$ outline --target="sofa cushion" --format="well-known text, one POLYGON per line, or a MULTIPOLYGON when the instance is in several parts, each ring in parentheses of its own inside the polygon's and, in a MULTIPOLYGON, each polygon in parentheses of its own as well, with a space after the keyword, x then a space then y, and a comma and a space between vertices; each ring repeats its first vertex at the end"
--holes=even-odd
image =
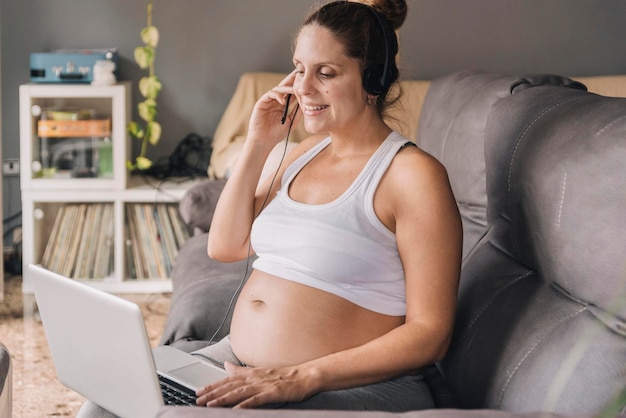
POLYGON ((485 131, 485 153, 488 202, 487 220, 491 226, 484 239, 465 262, 461 279, 456 327, 450 351, 440 367, 463 407, 494 408, 518 412, 541 410, 565 413, 597 413, 603 410, 626 385, 626 280, 623 257, 626 252, 626 237, 622 233, 626 201, 626 100, 595 95, 576 88, 536 86, 515 91, 513 95, 494 103, 485 131))
POLYGON ((161 339, 160 345, 171 345, 188 352, 205 347, 213 336, 214 343, 229 333, 233 304, 240 287, 251 272, 252 259, 248 264, 245 260, 232 263, 222 263, 209 258, 206 250, 208 234, 202 233, 191 237, 184 245, 179 253, 172 275, 173 288, 170 309, 161 339))
POLYGON ((465 259, 487 231, 488 225, 486 217, 487 199, 485 176, 484 145, 484 132, 490 110, 496 101, 511 94, 511 86, 520 78, 516 77, 472 71, 463 71, 432 80, 422 109, 416 141, 418 146, 435 157, 446 167, 450 181, 463 220, 463 258, 465 259))
POLYGON ((11 358, 8 349, 0 341, 0 418, 7 418, 11 417, 12 405, 12 379, 11 358))
POLYGON ((493 105, 501 99, 508 97, 515 92, 538 86, 550 85, 555 86, 565 86, 582 90, 587 90, 584 85, 568 78, 549 74, 520 77, 467 70, 450 74, 432 81, 422 108, 416 141, 419 146, 439 160, 446 167, 463 222, 463 258, 465 259, 488 230, 487 208, 488 200, 486 185, 484 136, 489 115, 493 105))
POLYGON ((489 209, 490 217, 498 220, 498 232, 501 246, 527 265, 531 266, 576 298, 612 312, 622 318, 626 318, 626 289, 624 264, 621 259, 626 252, 626 236, 623 231, 626 209, 626 99, 608 98, 575 90, 541 87, 513 97, 494 111, 487 151, 489 160, 493 160, 488 176, 493 198, 489 209), (505 124, 496 122, 514 116, 518 119, 517 124, 505 124), (509 142, 499 141, 503 137, 512 138, 509 142))
POLYGON ((0 394, 2 393, 5 385, 10 377, 9 375, 10 357, 9 353, 5 346, 0 342, 0 394))
POLYGON ((190 228, 196 233, 208 232, 214 213, 217 201, 226 182, 225 178, 224 179, 210 180, 203 181, 188 190, 179 203, 179 210, 181 217, 187 225, 190 228))
MULTIPOLYGON (((291 418, 566 418, 562 415, 552 414, 541 412, 537 412, 521 415, 495 410, 478 410, 470 411, 466 410, 436 409, 397 413, 378 411, 337 411, 315 410, 282 410, 260 409, 256 410, 213 408, 181 407, 168 406, 163 408, 159 411, 158 418, 291 418)), ((576 414, 575 418, 593 418, 593 415, 576 414)), ((620 415, 612 418, 624 418, 625 416, 620 415)))

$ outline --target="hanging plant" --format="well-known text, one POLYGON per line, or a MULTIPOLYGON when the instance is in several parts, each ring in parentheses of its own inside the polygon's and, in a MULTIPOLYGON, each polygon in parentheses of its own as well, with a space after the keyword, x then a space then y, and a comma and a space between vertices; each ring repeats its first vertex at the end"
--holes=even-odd
POLYGON ((159 37, 158 29, 152 25, 152 16, 153 0, 149 0, 147 7, 147 26, 141 30, 140 36, 144 44, 134 49, 134 59, 141 69, 148 69, 148 75, 141 78, 138 85, 138 89, 144 100, 137 104, 138 112, 141 122, 131 121, 127 127, 128 133, 133 137, 142 141, 140 154, 133 163, 129 161, 127 165, 130 170, 146 170, 152 166, 152 161, 145 156, 148 144, 156 145, 161 137, 161 125, 156 121, 157 111, 157 98, 163 86, 155 74, 154 63, 159 37))

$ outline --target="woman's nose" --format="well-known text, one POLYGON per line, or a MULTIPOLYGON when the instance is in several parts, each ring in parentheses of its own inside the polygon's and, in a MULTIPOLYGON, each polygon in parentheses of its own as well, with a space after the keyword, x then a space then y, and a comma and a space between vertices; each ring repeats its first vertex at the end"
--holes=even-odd
POLYGON ((294 81, 294 89, 298 95, 303 96, 310 94, 314 91, 313 83, 310 76, 303 74, 294 81))

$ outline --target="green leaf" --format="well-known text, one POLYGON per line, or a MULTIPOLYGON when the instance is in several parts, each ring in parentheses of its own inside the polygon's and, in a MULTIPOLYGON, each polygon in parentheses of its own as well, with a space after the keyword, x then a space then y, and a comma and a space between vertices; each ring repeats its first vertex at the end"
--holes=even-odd
POLYGON ((141 34, 141 38, 144 43, 149 46, 154 47, 158 46, 159 38, 159 33, 158 29, 154 26, 149 26, 142 29, 141 34))
POLYGON ((155 145, 158 143, 161 136, 161 127, 159 123, 155 121, 152 121, 147 124, 146 131, 147 134, 146 137, 151 145, 155 145))
POLYGON ((139 170, 145 170, 151 167, 152 165, 152 161, 148 158, 140 156, 136 158, 136 165, 139 170))
POLYGON ((144 77, 140 79, 139 84, 139 90, 142 95, 146 98, 152 99, 156 99, 162 88, 162 85, 159 79, 155 76, 147 76, 149 77, 144 77))
POLYGON ((157 108, 156 101, 152 99, 146 99, 146 100, 138 104, 138 111, 139 115, 143 120, 147 122, 151 122, 155 119, 157 112, 157 108))
POLYGON ((134 57, 135 61, 141 69, 145 69, 149 67, 154 60, 155 54, 154 48, 147 46, 140 46, 135 48, 134 53, 134 57))
POLYGON ((142 139, 144 135, 144 131, 138 123, 134 122, 130 122, 127 126, 127 130, 130 135, 136 138, 141 139, 142 139))
POLYGON ((132 171, 133 170, 136 168, 136 165, 129 161, 126 161, 126 165, 127 169, 132 171))

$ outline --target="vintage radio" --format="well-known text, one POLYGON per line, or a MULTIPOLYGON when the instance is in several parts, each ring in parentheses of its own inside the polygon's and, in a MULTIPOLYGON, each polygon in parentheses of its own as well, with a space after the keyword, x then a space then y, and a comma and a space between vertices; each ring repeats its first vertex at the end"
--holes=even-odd
POLYGON ((112 61, 115 65, 114 76, 118 79, 118 71, 117 66, 118 56, 116 48, 109 48, 105 49, 85 49, 81 50, 67 49, 57 50, 50 52, 30 53, 30 79, 32 82, 47 83, 91 83, 93 80, 94 66, 97 61, 104 60, 112 61))

